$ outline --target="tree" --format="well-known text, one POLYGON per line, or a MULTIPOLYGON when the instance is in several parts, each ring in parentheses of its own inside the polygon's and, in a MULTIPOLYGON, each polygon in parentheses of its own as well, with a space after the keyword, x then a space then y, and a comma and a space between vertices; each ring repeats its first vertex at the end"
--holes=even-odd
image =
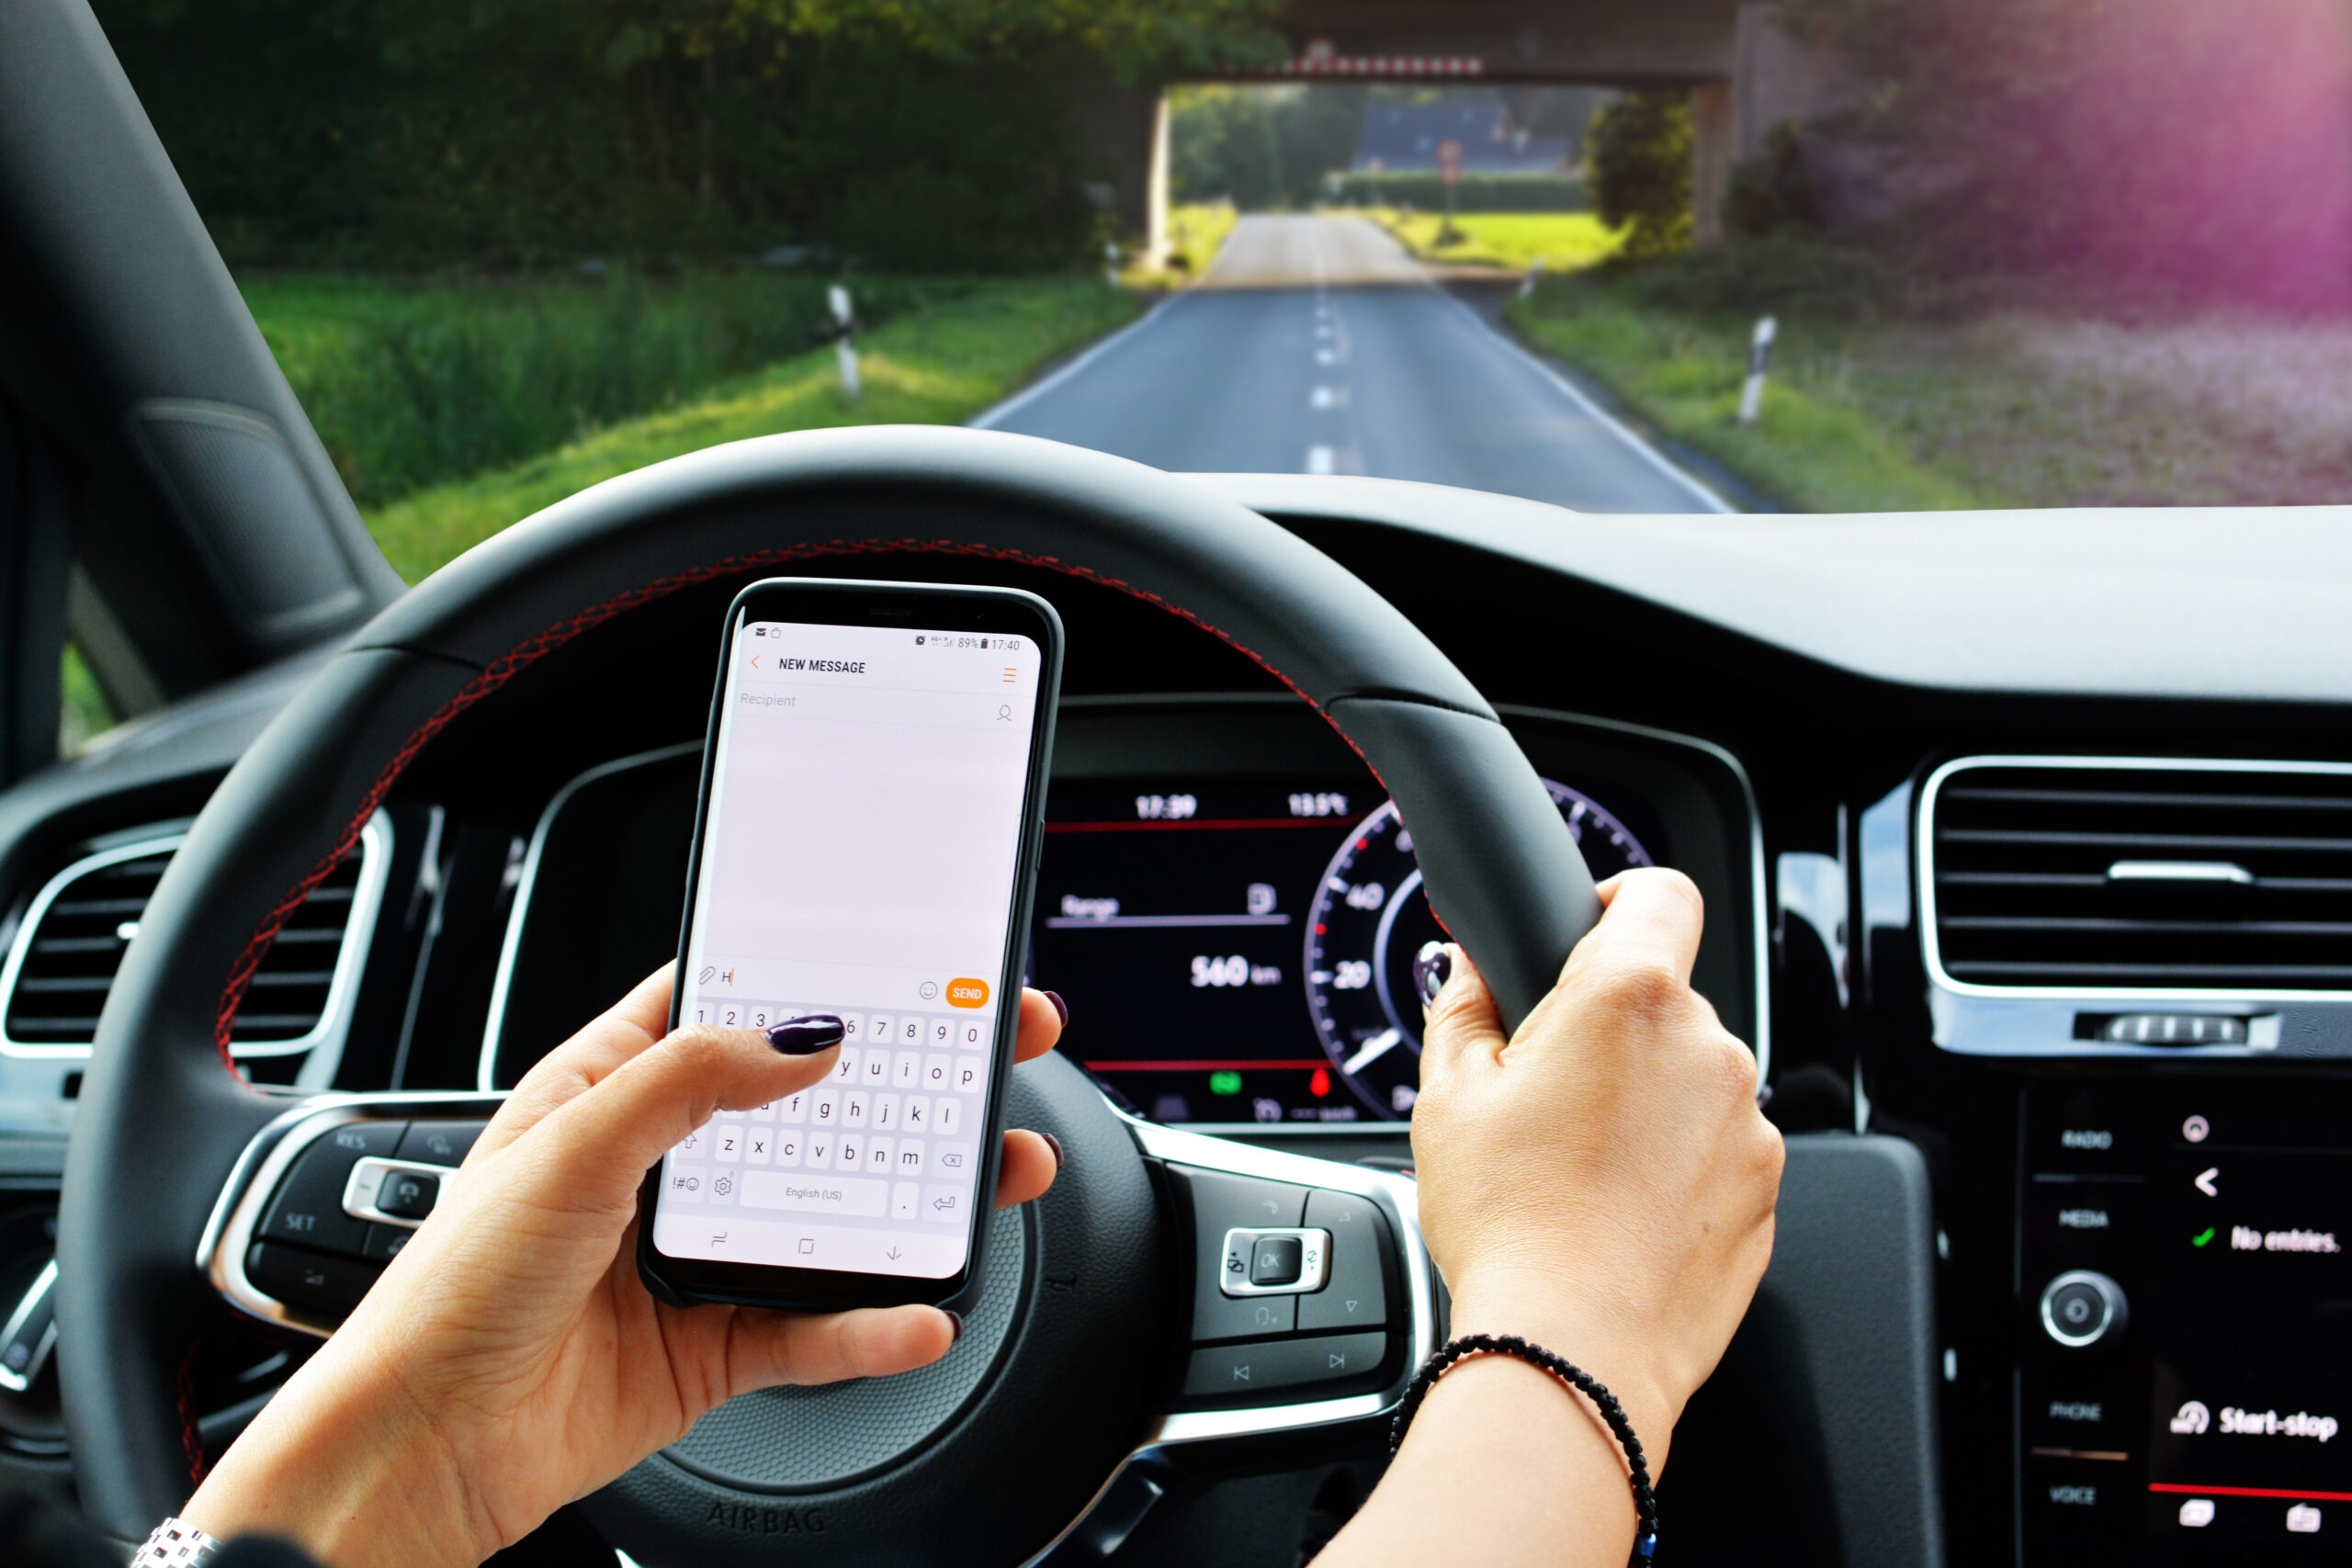
POLYGON ((1860 79, 1860 108, 1821 130, 1861 144, 1913 200, 1885 236, 1939 272, 2069 279, 2109 299, 2235 301, 2292 310, 2352 309, 2352 6, 2337 0, 1787 0, 1790 27, 1837 50, 1860 79))
POLYGON ((238 261, 409 266, 476 259, 533 265, 591 254, 684 259, 798 243, 860 257, 869 265, 994 270, 1066 265, 1091 254, 1097 218, 1080 190, 1075 112, 1081 89, 1106 77, 1142 81, 1263 58, 1279 46, 1260 24, 1277 0, 97 0, 101 19, 215 234, 238 261))
POLYGON ((1317 200, 1322 182, 1332 170, 1344 170, 1352 159, 1367 90, 1357 85, 1284 85, 1266 87, 1204 85, 1176 89, 1170 102, 1171 189, 1180 200, 1229 198, 1244 209, 1302 208, 1317 200))
POLYGON ((1649 260, 1690 246, 1692 235, 1693 116, 1689 94, 1672 89, 1626 93, 1600 109, 1594 118, 1587 145, 1595 207, 1605 222, 1628 230, 1620 254, 1631 261, 1649 260))

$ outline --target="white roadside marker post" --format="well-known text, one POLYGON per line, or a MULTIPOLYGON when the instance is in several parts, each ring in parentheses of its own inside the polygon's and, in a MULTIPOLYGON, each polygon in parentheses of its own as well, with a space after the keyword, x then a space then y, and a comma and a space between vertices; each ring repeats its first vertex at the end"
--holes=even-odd
POLYGON ((828 300, 831 317, 840 382, 844 395, 854 400, 861 395, 862 389, 854 335, 855 327, 851 298, 844 285, 831 285, 828 290, 828 300))
POLYGON ((1540 280, 1543 269, 1543 257, 1539 254, 1533 258, 1517 293, 1517 299, 1527 299, 1535 289, 1540 280))
POLYGON ((1768 315, 1758 321, 1754 331, 1748 368, 1743 389, 1737 423, 1753 425, 1758 417, 1770 349, 1777 332, 1776 318, 1768 315))
POLYGON ((1119 284, 1119 247, 1115 242, 1106 241, 1103 247, 1106 286, 1115 289, 1119 284))

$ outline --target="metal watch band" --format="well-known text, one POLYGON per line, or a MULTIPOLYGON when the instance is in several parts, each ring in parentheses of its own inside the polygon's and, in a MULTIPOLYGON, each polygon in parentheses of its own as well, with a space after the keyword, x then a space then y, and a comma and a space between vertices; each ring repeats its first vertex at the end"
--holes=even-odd
POLYGON ((129 1568, 200 1568, 216 1561, 222 1549, 222 1542, 173 1517, 157 1526, 130 1562, 129 1568))

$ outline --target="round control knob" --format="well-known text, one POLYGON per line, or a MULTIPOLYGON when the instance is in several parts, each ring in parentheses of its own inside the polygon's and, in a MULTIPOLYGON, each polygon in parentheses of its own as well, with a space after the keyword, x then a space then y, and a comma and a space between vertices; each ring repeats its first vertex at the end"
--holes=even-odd
POLYGON ((2123 1329, 2129 1314, 2122 1290, 2111 1278, 2092 1270, 2071 1270, 2053 1278, 2045 1288, 2040 1302, 2040 1320, 2050 1337, 2061 1345, 2075 1348, 2086 1348, 2123 1329))

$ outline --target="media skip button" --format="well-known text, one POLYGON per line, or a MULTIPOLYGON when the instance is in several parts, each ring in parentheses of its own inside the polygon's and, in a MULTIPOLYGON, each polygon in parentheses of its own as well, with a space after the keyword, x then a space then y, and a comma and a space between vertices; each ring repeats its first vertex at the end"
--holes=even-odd
POLYGON ((1183 1391, 1188 1399, 1225 1401, 1251 1396, 1262 1397, 1277 1390, 1313 1390, 1308 1397, 1326 1396, 1333 1384, 1360 1383, 1382 1371, 1388 1346, 1385 1334, 1374 1333, 1227 1345, 1193 1352, 1183 1391))

